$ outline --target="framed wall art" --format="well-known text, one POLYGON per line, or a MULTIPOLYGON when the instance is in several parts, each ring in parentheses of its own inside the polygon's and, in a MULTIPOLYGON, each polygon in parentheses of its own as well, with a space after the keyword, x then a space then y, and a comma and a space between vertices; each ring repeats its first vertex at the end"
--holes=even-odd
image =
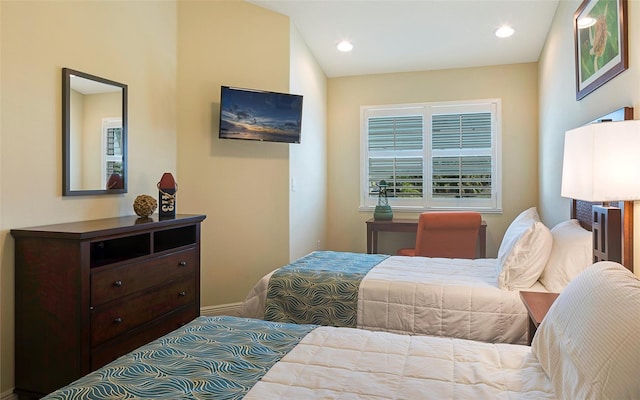
POLYGON ((627 0, 584 0, 574 15, 575 56, 576 76, 576 99, 580 100, 628 68, 628 47, 627 0))

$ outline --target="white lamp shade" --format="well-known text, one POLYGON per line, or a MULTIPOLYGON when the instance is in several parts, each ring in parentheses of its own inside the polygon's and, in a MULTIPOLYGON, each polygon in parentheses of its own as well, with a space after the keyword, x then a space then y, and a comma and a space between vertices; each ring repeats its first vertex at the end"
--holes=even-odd
POLYGON ((593 202, 610 201, 624 201, 640 199, 640 120, 629 120, 617 122, 605 122, 589 124, 566 132, 565 137, 561 194, 564 197, 593 202))

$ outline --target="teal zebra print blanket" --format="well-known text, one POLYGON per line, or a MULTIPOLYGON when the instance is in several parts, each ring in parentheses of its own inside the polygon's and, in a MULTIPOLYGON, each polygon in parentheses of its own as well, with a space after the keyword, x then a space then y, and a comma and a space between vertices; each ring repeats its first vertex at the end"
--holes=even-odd
POLYGON ((267 293, 264 320, 305 324, 314 324, 344 327, 355 327, 357 322, 357 306, 359 285, 366 274, 376 265, 390 256, 386 255, 323 251, 315 251, 277 270, 270 278, 267 293))

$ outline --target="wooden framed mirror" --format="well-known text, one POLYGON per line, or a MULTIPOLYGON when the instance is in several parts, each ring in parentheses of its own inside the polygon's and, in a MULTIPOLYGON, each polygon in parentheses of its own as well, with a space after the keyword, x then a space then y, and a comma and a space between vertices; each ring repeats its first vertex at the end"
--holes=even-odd
POLYGON ((62 68, 63 148, 63 196, 85 195, 116 194, 127 192, 127 85, 67 68, 62 68))

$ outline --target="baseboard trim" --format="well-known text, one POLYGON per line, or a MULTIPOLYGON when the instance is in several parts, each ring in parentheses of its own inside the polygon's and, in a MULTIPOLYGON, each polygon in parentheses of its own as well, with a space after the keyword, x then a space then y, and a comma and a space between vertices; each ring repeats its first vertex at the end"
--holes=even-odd
POLYGON ((206 316, 231 315, 229 316, 239 316, 240 314, 242 303, 238 302, 239 303, 232 303, 213 306, 203 307, 201 309, 201 315, 206 316))
POLYGON ((13 389, 9 389, 11 390, 5 392, 0 395, 0 400, 18 400, 18 395, 14 393, 13 394, 13 389))

